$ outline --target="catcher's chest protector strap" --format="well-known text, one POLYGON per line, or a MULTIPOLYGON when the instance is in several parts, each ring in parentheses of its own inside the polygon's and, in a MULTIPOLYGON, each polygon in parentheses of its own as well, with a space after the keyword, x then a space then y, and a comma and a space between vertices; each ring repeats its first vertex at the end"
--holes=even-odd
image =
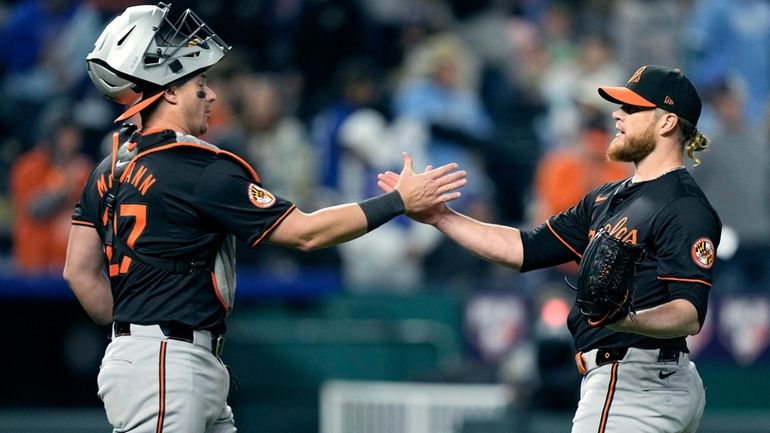
POLYGON ((109 188, 105 198, 106 212, 107 216, 104 240, 106 256, 109 260, 115 252, 129 257, 147 265, 172 273, 190 273, 196 268, 212 268, 214 264, 214 257, 202 258, 167 259, 143 254, 128 246, 125 241, 116 234, 115 212, 117 196, 120 184, 120 180, 128 167, 134 164, 136 160, 151 149, 170 144, 176 142, 176 133, 170 130, 164 131, 148 140, 136 131, 137 127, 131 124, 123 124, 120 129, 113 134, 113 154, 109 188))

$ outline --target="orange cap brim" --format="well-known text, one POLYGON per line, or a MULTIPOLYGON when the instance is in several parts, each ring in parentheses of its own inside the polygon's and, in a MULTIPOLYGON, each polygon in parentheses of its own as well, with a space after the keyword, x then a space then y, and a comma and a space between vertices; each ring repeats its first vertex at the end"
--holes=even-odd
POLYGON ((599 94, 606 100, 619 104, 627 104, 640 107, 654 108, 656 105, 642 97, 633 91, 625 87, 600 87, 598 90, 599 94))
POLYGON ((138 113, 150 105, 161 97, 165 93, 164 89, 156 94, 146 99, 141 100, 137 103, 131 106, 122 114, 114 120, 114 123, 118 123, 124 121, 138 113))

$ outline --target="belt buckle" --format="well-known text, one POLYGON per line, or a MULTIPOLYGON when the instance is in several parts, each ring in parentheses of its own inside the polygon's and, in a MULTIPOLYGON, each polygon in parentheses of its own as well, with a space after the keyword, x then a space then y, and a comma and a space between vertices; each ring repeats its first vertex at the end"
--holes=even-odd
POLYGON ((224 335, 220 335, 212 338, 212 352, 215 356, 219 357, 221 354, 223 350, 225 340, 224 335))

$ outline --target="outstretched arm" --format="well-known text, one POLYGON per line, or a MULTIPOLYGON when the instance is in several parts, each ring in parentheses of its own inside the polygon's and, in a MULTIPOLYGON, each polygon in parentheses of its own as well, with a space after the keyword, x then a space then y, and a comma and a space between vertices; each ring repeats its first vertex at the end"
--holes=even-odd
MULTIPOLYGON (((481 222, 450 209, 445 203, 438 203, 431 207, 418 212, 406 212, 413 220, 432 225, 458 244, 472 253, 486 260, 519 270, 523 262, 523 250, 520 232, 517 228, 481 222)), ((379 175, 378 185, 385 191, 390 191, 397 185, 400 176, 392 172, 387 172, 379 175)))
POLYGON ((458 189, 465 185, 465 172, 455 170, 459 167, 453 163, 417 174, 413 172, 411 156, 404 153, 404 165, 399 180, 390 193, 359 203, 352 203, 329 207, 310 213, 305 213, 297 209, 291 212, 269 236, 268 242, 308 251, 331 246, 354 239, 376 228, 383 223, 402 213, 423 212, 435 205, 458 199, 461 194, 458 189))

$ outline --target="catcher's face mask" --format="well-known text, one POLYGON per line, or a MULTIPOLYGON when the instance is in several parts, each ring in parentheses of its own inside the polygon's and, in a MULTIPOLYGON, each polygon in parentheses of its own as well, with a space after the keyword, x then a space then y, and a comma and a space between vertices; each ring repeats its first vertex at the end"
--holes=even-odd
POLYGON ((231 48, 189 8, 174 22, 168 18, 170 6, 159 2, 157 6, 146 5, 130 7, 108 24, 86 58, 89 76, 99 91, 109 98, 122 104, 132 104, 141 99, 145 88, 160 88, 211 66, 221 60, 231 48))

